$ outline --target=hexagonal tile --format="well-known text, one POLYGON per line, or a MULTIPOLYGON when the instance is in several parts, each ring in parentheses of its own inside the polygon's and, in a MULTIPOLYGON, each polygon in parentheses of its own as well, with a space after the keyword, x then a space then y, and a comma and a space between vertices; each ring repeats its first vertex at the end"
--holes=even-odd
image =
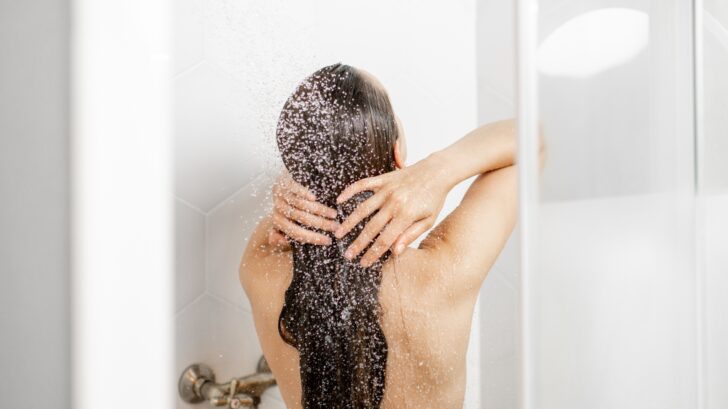
POLYGON ((206 212, 252 179, 264 166, 266 155, 262 154, 265 148, 263 134, 265 130, 260 122, 260 110, 252 102, 243 86, 223 72, 204 62, 175 79, 175 125, 174 133, 175 187, 177 196, 206 212))
POLYGON ((208 214, 207 225, 208 248, 207 265, 207 272, 208 276, 207 287, 209 292, 234 304, 249 311, 250 305, 239 282, 238 270, 247 241, 250 235, 260 219, 269 209, 270 203, 269 193, 270 179, 262 176, 243 188, 235 195, 222 203, 208 214))
POLYGON ((202 60, 204 52, 203 49, 204 39, 203 12, 201 0, 176 0, 172 2, 173 8, 173 33, 174 55, 173 74, 176 75, 191 67, 202 60))
POLYGON ((206 291, 205 268, 206 253, 205 238, 205 215, 176 199, 175 204, 175 304, 175 311, 178 311, 206 291))
MULTIPOLYGON (((176 373, 180 374, 188 365, 195 363, 205 363, 212 368, 218 382, 226 382, 234 377, 240 377, 254 372, 259 358, 263 355, 258 342, 251 314, 225 301, 206 294, 195 301, 177 315, 176 322, 176 373)), ((178 400, 178 408, 189 408, 184 403, 178 400)))

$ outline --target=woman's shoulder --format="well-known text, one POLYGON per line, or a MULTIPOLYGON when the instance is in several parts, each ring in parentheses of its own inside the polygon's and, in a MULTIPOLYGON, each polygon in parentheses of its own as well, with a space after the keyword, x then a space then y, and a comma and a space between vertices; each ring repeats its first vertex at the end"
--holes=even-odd
POLYGON ((239 276, 240 282, 249 299, 253 302, 253 298, 267 298, 271 291, 276 291, 278 287, 285 285, 290 282, 292 271, 292 255, 290 250, 277 249, 272 247, 264 251, 244 255, 239 268, 239 276))
POLYGON ((449 303, 453 295, 458 295, 457 299, 462 299, 463 286, 459 279, 458 268, 464 268, 453 262, 441 252, 434 251, 430 248, 421 246, 420 248, 408 248, 398 256, 392 256, 385 264, 383 268, 383 284, 397 289, 400 294, 404 292, 409 293, 412 297, 425 298, 432 302, 440 301, 449 303))

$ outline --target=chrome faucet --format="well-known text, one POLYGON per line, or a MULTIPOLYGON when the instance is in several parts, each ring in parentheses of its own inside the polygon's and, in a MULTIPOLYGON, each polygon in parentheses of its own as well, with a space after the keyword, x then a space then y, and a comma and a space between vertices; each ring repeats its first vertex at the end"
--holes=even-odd
POLYGON ((233 409, 251 408, 257 409, 264 391, 277 383, 264 357, 261 357, 258 363, 256 373, 239 378, 235 378, 226 383, 219 384, 215 382, 215 375, 211 368, 204 364, 194 364, 187 367, 183 372, 178 383, 178 391, 182 400, 189 403, 199 403, 207 401, 214 407, 227 407, 233 409))

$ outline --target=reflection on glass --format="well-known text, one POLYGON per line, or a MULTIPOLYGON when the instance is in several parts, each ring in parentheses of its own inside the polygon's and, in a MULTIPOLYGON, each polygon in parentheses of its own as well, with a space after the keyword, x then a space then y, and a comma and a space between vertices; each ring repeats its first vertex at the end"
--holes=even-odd
POLYGON ((703 16, 704 30, 703 97, 704 95, 703 124, 704 134, 702 152, 704 161, 703 165, 702 186, 706 192, 717 193, 723 193, 728 192, 728 162, 726 158, 728 151, 728 117, 726 113, 728 109, 728 78, 725 74, 728 70, 728 5, 720 6, 718 1, 707 1, 705 12, 703 16))
POLYGON ((624 8, 607 8, 588 12, 574 17, 559 27, 545 39, 539 48, 539 69, 542 74, 556 76, 579 77, 587 77, 623 64, 633 58, 647 47, 649 38, 649 18, 645 12, 624 8))

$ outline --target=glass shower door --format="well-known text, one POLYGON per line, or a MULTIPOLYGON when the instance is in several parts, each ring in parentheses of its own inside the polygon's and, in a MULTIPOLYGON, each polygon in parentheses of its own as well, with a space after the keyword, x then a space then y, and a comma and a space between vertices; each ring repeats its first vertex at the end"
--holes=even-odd
POLYGON ((547 161, 538 181, 526 178, 521 183, 532 184, 537 199, 526 206, 529 212, 525 278, 528 282, 525 318, 527 389, 533 407, 550 409, 587 408, 693 408, 697 398, 696 262, 694 232, 694 203, 695 179, 693 102, 692 3, 678 0, 588 1, 539 1, 538 18, 538 117, 547 141, 547 161))

